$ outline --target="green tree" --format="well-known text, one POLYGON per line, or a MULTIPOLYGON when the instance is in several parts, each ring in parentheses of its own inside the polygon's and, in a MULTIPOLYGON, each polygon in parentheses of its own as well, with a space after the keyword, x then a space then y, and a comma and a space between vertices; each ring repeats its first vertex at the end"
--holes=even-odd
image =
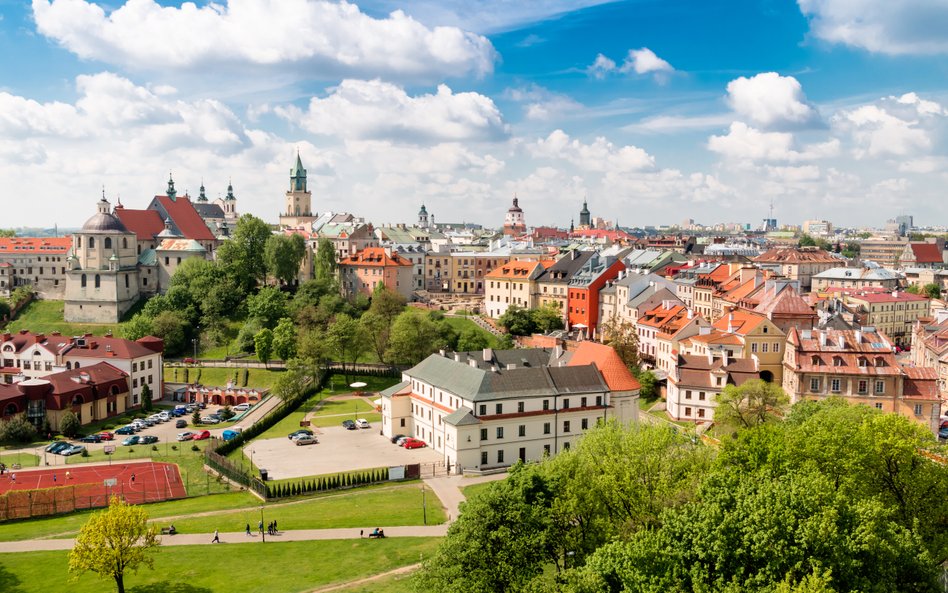
POLYGON ((523 308, 516 305, 512 305, 498 318, 497 322, 500 326, 505 328, 508 332, 514 335, 523 336, 530 335, 536 331, 536 326, 529 310, 523 308))
POLYGON ((798 246, 801 247, 816 246, 816 239, 805 233, 800 236, 800 238, 798 242, 798 246))
POLYGON ((17 236, 15 230, 11 229, 0 229, 0 237, 8 238, 12 238, 17 236))
POLYGON ((254 337, 264 326, 262 320, 255 318, 251 318, 245 322, 239 331, 235 341, 235 347, 238 352, 246 353, 250 353, 254 352, 254 337))
POLYGON ((306 253, 306 242, 302 235, 293 234, 291 235, 271 235, 267 238, 264 249, 264 257, 269 274, 284 284, 291 284, 299 277, 301 265, 306 253))
POLYGON ((923 288, 922 294, 927 297, 933 299, 941 299, 941 288, 939 284, 935 283, 928 283, 923 288))
POLYGON ((273 332, 273 350, 277 358, 283 361, 287 361, 296 356, 297 352, 297 332, 295 324, 291 318, 286 317, 280 320, 273 332))
POLYGON ((457 347, 457 351, 467 352, 481 350, 490 347, 490 341, 485 333, 475 328, 467 328, 461 332, 458 340, 457 347))
POLYGON ((187 322, 179 313, 172 311, 163 311, 156 316, 152 321, 152 327, 154 335, 160 338, 164 341, 165 352, 170 355, 179 355, 184 351, 185 343, 187 322))
POLYGON ((140 394, 141 400, 141 406, 144 411, 150 411, 153 409, 152 394, 150 386, 147 384, 143 384, 140 394))
POLYGON ((638 335, 635 325, 628 321, 614 318, 602 323, 602 332, 606 343, 611 346, 619 357, 634 375, 638 375, 640 371, 640 356, 638 335))
POLYGON ((145 336, 153 334, 152 322, 152 318, 145 314, 140 312, 135 314, 131 319, 121 325, 121 333, 122 337, 128 340, 137 340, 145 336))
MULTIPOLYGON (((334 356, 336 360, 344 365, 356 362, 361 355, 367 350, 368 346, 364 331, 359 321, 345 314, 339 314, 329 326, 325 335, 327 350, 330 355, 334 356)), ((348 383, 348 368, 346 374, 348 383)))
POLYGON ((264 258, 266 241, 272 235, 269 226, 262 220, 250 214, 244 214, 239 219, 230 239, 224 242, 217 251, 217 259, 220 264, 245 294, 249 293, 256 285, 266 277, 267 267, 264 258))
POLYGON ((33 296, 32 285, 22 285, 13 290, 9 298, 10 304, 14 307, 19 306, 29 301, 33 296))
POLYGON ((297 359, 291 359, 287 364, 287 370, 279 375, 273 387, 273 393, 285 401, 302 393, 314 380, 313 368, 306 363, 297 359))
POLYGON ((399 315, 395 320, 392 326, 387 357, 391 362, 411 365, 416 364, 440 348, 443 344, 443 339, 438 324, 422 311, 409 309, 399 315))
POLYGON ((335 247, 328 238, 321 238, 318 242, 315 255, 314 268, 315 279, 318 281, 328 285, 337 286, 337 264, 335 247))
POLYGON ((60 420, 60 432, 65 436, 69 438, 73 438, 77 436, 81 428, 81 424, 76 414, 71 411, 66 411, 62 416, 60 420))
POLYGON ((717 424, 734 429, 741 429, 756 426, 780 417, 788 406, 789 398, 779 385, 756 379, 744 383, 739 386, 727 385, 717 399, 714 414, 714 419, 717 424))
POLYGON ((530 315, 534 326, 539 333, 547 334, 564 328, 563 318, 561 309, 551 302, 547 304, 531 310, 530 315))
POLYGON ((912 294, 918 295, 922 294, 923 290, 921 285, 917 284, 911 284, 905 288, 905 292, 912 294))
POLYGON ((38 436, 35 427, 27 420, 23 414, 19 414, 5 421, 0 421, 0 443, 12 444, 21 443, 28 443, 36 440, 38 436))
POLYGON ((654 373, 650 370, 641 370, 636 376, 640 384, 639 396, 645 400, 652 400, 657 399, 660 393, 659 388, 658 381, 654 373))
POLYGON ((77 576, 91 570, 102 578, 114 578, 118 593, 124 593, 124 575, 130 571, 137 573, 140 567, 153 568, 153 554, 157 552, 160 544, 155 527, 148 524, 148 516, 143 507, 128 504, 115 495, 110 500, 109 509, 94 513, 82 528, 69 555, 69 571, 77 576))
POLYGON ((11 308, 9 302, 5 300, 0 299, 0 321, 4 320, 9 318, 11 312, 11 308))
POLYGON ((272 356, 274 336, 272 331, 267 328, 262 328, 254 337, 254 343, 256 355, 259 361, 267 365, 272 356))
POLYGON ((251 317, 259 319, 264 323, 265 327, 273 328, 280 319, 287 316, 287 297, 279 288, 267 286, 260 289, 258 293, 247 298, 247 304, 248 313, 251 317))

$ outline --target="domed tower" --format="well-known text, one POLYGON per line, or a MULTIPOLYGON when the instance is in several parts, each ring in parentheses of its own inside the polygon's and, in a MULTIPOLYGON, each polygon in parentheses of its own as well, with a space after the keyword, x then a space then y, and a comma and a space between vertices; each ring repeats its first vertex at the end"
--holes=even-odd
POLYGON ((196 202, 205 203, 209 202, 206 195, 205 187, 202 180, 199 190, 199 195, 196 202))
POLYGON ((127 229, 121 221, 112 213, 110 204, 103 193, 102 197, 97 204, 97 212, 85 222, 81 229, 74 235, 73 252, 67 262, 65 301, 64 313, 66 321, 110 323, 119 321, 121 315, 137 301, 140 293, 136 234, 127 229))
POLYGON ((425 205, 423 203, 418 214, 418 227, 425 229, 429 228, 429 215, 425 205))
POLYGON ((518 235, 526 232, 526 228, 523 211, 519 206, 516 195, 513 199, 512 206, 509 208, 505 217, 504 228, 504 234, 509 236, 518 235))
POLYGON ((281 227, 305 227, 311 225, 316 218, 312 212, 311 204, 312 194, 307 189, 307 173, 301 162, 301 158, 298 151, 296 165, 290 172, 290 187, 285 196, 285 211, 279 215, 281 227))
POLYGON ((235 221, 237 218, 236 204, 237 200, 234 193, 232 182, 229 182, 227 189, 227 193, 223 201, 222 209, 223 209, 225 216, 225 220, 235 221))

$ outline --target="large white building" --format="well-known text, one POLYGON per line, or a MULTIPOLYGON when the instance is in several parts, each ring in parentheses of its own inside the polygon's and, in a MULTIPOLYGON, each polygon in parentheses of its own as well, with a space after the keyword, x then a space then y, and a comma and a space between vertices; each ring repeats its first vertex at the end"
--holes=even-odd
POLYGON ((401 433, 424 441, 440 454, 451 472, 479 471, 508 466, 520 460, 534 461, 570 448, 590 428, 600 421, 614 418, 626 424, 638 420, 638 383, 610 346, 585 341, 575 351, 565 352, 560 349, 485 350, 481 351, 433 354, 414 367, 404 372, 402 383, 382 392, 382 433, 389 438, 401 433))

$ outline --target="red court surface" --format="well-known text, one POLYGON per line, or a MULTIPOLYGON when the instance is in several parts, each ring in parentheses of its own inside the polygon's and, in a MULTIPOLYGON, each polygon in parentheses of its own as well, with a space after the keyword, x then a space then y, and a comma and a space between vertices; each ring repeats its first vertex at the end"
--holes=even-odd
POLYGON ((0 496, 5 495, 7 511, 3 510, 4 505, 0 502, 0 517, 12 518, 23 513, 19 508, 13 513, 13 507, 24 507, 23 494, 29 502, 31 509, 28 515, 46 514, 47 509, 38 507, 54 506, 53 512, 62 512, 63 507, 90 508, 105 506, 109 495, 118 495, 130 503, 138 504, 185 497, 187 493, 176 464, 148 462, 128 462, 93 466, 71 465, 64 468, 8 471, 0 479, 0 496), (16 501, 10 500, 8 496, 16 496, 16 501), (105 481, 114 479, 114 485, 105 481))

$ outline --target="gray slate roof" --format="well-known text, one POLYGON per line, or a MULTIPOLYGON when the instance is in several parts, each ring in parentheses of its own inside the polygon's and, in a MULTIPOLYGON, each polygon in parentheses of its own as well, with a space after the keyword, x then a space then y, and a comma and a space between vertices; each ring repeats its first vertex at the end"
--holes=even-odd
POLYGON ((390 397, 394 395, 409 385, 410 381, 403 381, 380 392, 380 396, 386 397, 390 397))
POLYGON ((466 407, 462 407, 454 412, 443 418, 444 422, 449 425, 456 426, 474 425, 482 423, 481 421, 473 415, 473 410, 466 407))

